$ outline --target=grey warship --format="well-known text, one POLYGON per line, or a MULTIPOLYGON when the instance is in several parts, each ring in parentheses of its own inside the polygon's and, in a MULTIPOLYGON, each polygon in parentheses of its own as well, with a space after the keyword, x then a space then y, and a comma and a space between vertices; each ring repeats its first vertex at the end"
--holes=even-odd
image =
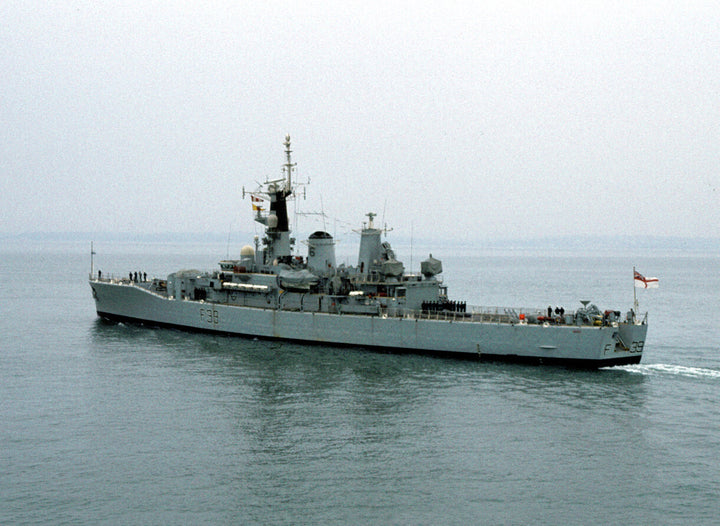
POLYGON ((268 180, 250 193, 254 220, 264 226, 265 236, 242 248, 239 259, 221 260, 216 271, 180 270, 164 278, 110 277, 91 271, 89 280, 98 316, 105 319, 253 337, 329 345, 436 354, 446 356, 567 365, 592 368, 640 363, 647 332, 647 313, 641 318, 633 308, 624 315, 618 310, 602 310, 587 302, 573 312, 554 312, 543 309, 484 309, 450 298, 441 278, 442 262, 431 256, 421 262, 421 273, 406 272, 403 263, 397 260, 390 244, 382 239, 383 229, 375 226, 375 214, 369 213, 361 228, 357 266, 336 265, 334 237, 324 231, 313 232, 306 241, 307 255, 295 254, 287 203, 298 190, 293 178, 290 136, 284 142, 286 159, 281 179, 268 180))

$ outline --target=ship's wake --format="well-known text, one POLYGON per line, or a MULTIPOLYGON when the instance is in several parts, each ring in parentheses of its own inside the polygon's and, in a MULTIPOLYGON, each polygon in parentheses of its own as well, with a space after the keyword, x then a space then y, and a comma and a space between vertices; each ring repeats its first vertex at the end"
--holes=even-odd
POLYGON ((698 367, 693 367, 670 364, 639 364, 614 367, 611 369, 620 370, 624 370, 633 373, 645 375, 656 375, 663 374, 688 377, 693 378, 707 378, 720 379, 720 370, 698 367))

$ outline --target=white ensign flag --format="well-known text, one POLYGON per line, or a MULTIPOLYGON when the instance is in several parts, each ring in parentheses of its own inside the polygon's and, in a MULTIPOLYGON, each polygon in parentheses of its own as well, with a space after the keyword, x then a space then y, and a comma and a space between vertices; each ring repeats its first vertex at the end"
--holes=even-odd
POLYGON ((659 288, 659 282, 658 278, 654 277, 646 277, 634 270, 634 283, 636 288, 642 288, 646 289, 651 288, 659 288))

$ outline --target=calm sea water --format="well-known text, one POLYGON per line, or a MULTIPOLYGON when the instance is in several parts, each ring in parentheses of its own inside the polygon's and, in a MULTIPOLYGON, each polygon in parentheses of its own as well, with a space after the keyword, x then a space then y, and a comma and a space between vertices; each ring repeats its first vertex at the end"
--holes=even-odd
MULTIPOLYGON (((478 362, 250 340, 100 322, 86 280, 90 264, 86 245, 8 246, 0 250, 0 474, 0 523, 112 524, 229 523, 294 524, 351 523, 356 524, 560 524, 715 524, 720 502, 720 298, 720 256, 609 255, 475 254, 450 257, 440 254, 452 297, 480 305, 578 307, 580 298, 625 311, 632 305, 632 267, 661 279, 661 289, 639 292, 642 310, 648 310, 651 325, 642 365, 591 371, 478 362)), ((120 275, 137 270, 160 276, 181 268, 213 268, 224 247, 127 246, 97 247, 96 268, 120 275)))

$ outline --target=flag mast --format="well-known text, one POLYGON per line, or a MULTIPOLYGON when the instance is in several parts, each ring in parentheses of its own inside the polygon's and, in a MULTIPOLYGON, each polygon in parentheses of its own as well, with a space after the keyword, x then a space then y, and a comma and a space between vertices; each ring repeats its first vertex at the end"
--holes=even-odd
POLYGON ((94 256, 96 253, 94 250, 93 245, 93 241, 91 241, 90 254, 90 277, 91 281, 93 279, 94 269, 94 256))
POLYGON ((635 265, 633 268, 633 288, 634 304, 633 302, 635 315, 639 312, 639 307, 637 298, 635 282, 636 270, 635 265))

